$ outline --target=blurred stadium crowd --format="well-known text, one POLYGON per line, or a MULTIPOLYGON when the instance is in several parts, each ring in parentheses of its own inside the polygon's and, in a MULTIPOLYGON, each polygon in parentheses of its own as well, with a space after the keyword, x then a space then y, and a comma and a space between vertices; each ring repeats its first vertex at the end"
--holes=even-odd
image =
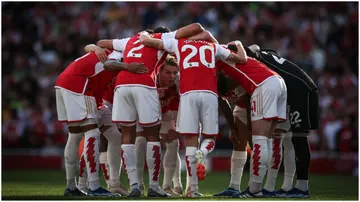
MULTIPOLYGON (((66 144, 67 130, 65 126, 57 121, 56 114, 55 96, 53 88, 58 74, 74 59, 84 54, 83 46, 105 38, 120 38, 129 36, 146 28, 153 28, 159 25, 167 26, 173 30, 181 26, 194 22, 199 22, 215 36, 221 44, 237 39, 241 40, 245 45, 258 44, 262 47, 275 49, 284 57, 296 63, 310 75, 319 87, 321 112, 321 129, 311 134, 310 139, 313 150, 325 150, 347 152, 358 151, 358 3, 356 2, 284 3, 206 2, 151 2, 143 3, 109 2, 105 3, 95 2, 90 3, 76 2, 36 3, 2 2, 2 148, 61 148, 66 144)), ((231 142, 227 140, 228 132, 227 126, 222 125, 221 130, 223 135, 217 143, 217 148, 232 148, 231 142)), ((220 116, 220 123, 226 123, 220 116)))

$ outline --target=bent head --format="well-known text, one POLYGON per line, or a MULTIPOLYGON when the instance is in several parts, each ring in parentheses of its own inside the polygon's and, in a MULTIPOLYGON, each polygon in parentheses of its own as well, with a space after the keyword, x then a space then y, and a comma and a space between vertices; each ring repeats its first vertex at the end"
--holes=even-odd
POLYGON ((172 86, 176 81, 179 70, 179 68, 178 66, 175 58, 171 56, 168 56, 162 65, 160 71, 159 75, 160 83, 162 86, 167 87, 172 86))
POLYGON ((164 26, 162 26, 155 28, 153 31, 153 33, 166 33, 170 32, 170 29, 164 26))

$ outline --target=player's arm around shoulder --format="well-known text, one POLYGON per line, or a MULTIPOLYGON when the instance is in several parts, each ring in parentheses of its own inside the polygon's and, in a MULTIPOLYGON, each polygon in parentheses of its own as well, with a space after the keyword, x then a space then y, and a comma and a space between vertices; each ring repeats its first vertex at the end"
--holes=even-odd
POLYGON ((157 49, 163 50, 164 48, 164 44, 162 40, 161 39, 157 39, 150 36, 148 32, 144 31, 140 33, 139 38, 140 42, 144 45, 148 47, 151 47, 157 49))
POLYGON ((192 36, 196 35, 204 31, 206 31, 205 30, 200 23, 193 23, 184 27, 179 28, 176 32, 175 37, 177 39, 184 38, 188 38, 192 36))
POLYGON ((237 40, 228 44, 229 45, 235 45, 237 50, 237 53, 233 53, 232 51, 226 59, 228 61, 237 63, 241 64, 245 64, 247 61, 247 55, 245 50, 241 42, 237 40))
POLYGON ((194 40, 199 40, 208 41, 212 42, 216 44, 219 44, 215 37, 208 31, 206 30, 203 31, 193 36, 189 37, 189 39, 194 40))
POLYGON ((103 39, 98 41, 96 45, 102 48, 112 49, 123 52, 125 49, 127 43, 130 39, 130 37, 126 38, 120 39, 103 39))
POLYGON ((177 45, 177 39, 168 37, 162 38, 164 39, 159 39, 151 37, 147 32, 141 32, 139 38, 139 39, 142 43, 144 45, 148 47, 150 47, 161 50, 164 50, 172 53, 176 51, 177 45))
POLYGON ((104 69, 108 70, 109 71, 118 71, 125 70, 133 73, 142 74, 147 73, 148 71, 147 67, 143 64, 141 63, 128 63, 121 62, 123 57, 123 55, 122 53, 117 51, 113 51, 109 56, 109 60, 107 60, 104 64, 104 69))
POLYGON ((97 46, 94 44, 89 44, 84 47, 84 51, 88 53, 93 52, 95 52, 96 55, 100 61, 104 63, 108 58, 107 55, 106 51, 109 51, 105 48, 102 48, 98 46, 97 46))
POLYGON ((98 46, 104 48, 113 49, 113 39, 101 39, 103 40, 99 40, 96 44, 98 46))
POLYGON ((124 70, 128 71, 132 73, 140 74, 144 74, 148 72, 148 68, 142 63, 136 63, 138 62, 130 63, 126 63, 115 60, 107 60, 104 64, 104 69, 110 71, 120 71, 124 70))

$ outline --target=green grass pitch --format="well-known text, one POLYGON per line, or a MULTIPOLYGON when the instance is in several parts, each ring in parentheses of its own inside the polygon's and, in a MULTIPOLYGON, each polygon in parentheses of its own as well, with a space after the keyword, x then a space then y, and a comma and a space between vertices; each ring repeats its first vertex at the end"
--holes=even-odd
MULTIPOLYGON (((46 171, 48 170, 26 171, 23 170, 19 171, 2 171, 2 200, 63 200, 72 199, 81 200, 86 199, 115 200, 129 200, 129 198, 122 197, 112 198, 101 197, 97 198, 91 197, 77 197, 71 198, 63 196, 63 193, 65 185, 65 171, 46 171)), ((305 200, 358 200, 358 178, 350 176, 330 175, 310 175, 310 184, 311 198, 305 200)), ((216 198, 211 195, 217 193, 228 187, 230 174, 225 172, 214 172, 209 174, 204 181, 199 181, 200 192, 204 194, 203 198, 197 198, 193 200, 235 200, 237 199, 225 198, 216 198)), ((246 188, 249 175, 245 172, 242 181, 242 191, 246 188)), ((280 173, 277 182, 276 188, 280 188, 282 181, 282 177, 283 173, 280 173)), ((128 186, 128 181, 123 172, 121 178, 123 185, 128 186)), ((185 173, 182 173, 182 177, 183 185, 185 185, 185 173)), ((145 172, 144 181, 148 182, 148 176, 145 172)), ((101 175, 100 177, 105 188, 105 183, 101 175)), ((182 200, 185 198, 174 198, 174 200, 182 200)), ((139 200, 148 200, 148 198, 144 197, 139 200)), ((278 200, 295 200, 293 199, 275 199, 278 200)), ((264 201, 268 199, 260 199, 264 201)))

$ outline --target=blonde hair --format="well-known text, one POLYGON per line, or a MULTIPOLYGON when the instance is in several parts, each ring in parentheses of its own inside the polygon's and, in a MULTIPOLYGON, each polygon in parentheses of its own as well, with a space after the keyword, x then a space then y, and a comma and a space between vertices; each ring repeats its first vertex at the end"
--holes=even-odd
POLYGON ((166 65, 173 66, 179 67, 178 66, 177 61, 175 57, 168 55, 162 65, 160 69, 160 71, 162 71, 166 65))

